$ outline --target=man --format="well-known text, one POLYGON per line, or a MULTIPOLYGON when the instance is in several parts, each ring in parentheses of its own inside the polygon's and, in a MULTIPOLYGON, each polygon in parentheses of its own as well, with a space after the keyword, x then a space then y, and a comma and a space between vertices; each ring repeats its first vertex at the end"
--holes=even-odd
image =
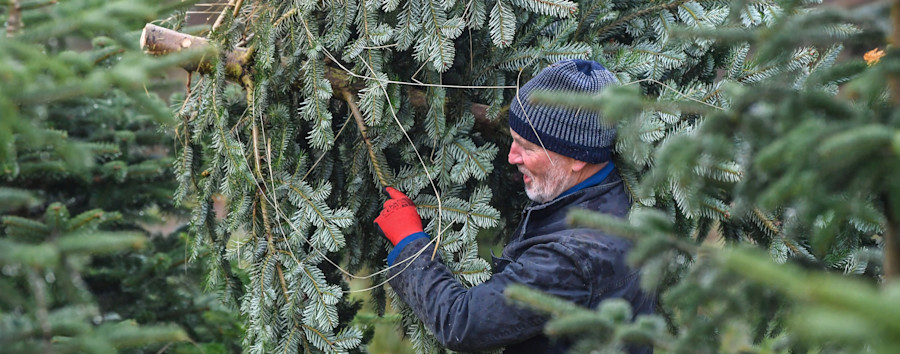
MULTIPOLYGON (((565 221, 566 213, 573 208, 584 208, 621 217, 627 214, 631 203, 611 160, 616 129, 603 126, 595 112, 537 106, 527 102, 532 90, 561 90, 581 92, 596 92, 616 82, 614 75, 596 62, 580 60, 564 60, 547 67, 521 88, 512 103, 509 116, 510 132, 513 138, 507 160, 522 172, 526 193, 533 202, 523 210, 521 223, 499 257, 494 257, 494 274, 488 281, 468 289, 459 284, 438 256, 431 260, 431 249, 412 259, 429 241, 412 201, 397 189, 385 188, 391 197, 375 222, 395 247, 388 257, 389 265, 396 260, 412 262, 409 266, 394 267, 389 274, 391 286, 447 348, 459 351, 475 351, 505 346, 508 353, 554 353, 566 351, 568 343, 553 340, 541 334, 547 318, 530 310, 508 303, 502 294, 507 285, 517 283, 563 298, 585 307, 595 308, 605 299, 622 298, 630 302, 636 315, 653 313, 655 298, 639 288, 639 272, 626 266, 625 257, 631 245, 628 241, 596 230, 570 228, 565 221)), ((645 347, 631 350, 649 352, 651 348, 645 347)))

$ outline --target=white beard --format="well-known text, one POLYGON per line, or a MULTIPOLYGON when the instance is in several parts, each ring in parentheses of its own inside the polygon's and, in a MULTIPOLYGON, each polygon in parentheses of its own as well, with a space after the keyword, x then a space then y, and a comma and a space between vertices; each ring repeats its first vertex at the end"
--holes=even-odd
POLYGON ((538 203, 545 203, 554 199, 570 187, 570 176, 562 168, 552 168, 548 170, 547 174, 540 179, 538 179, 523 168, 519 166, 519 171, 531 178, 531 182, 525 185, 525 190, 529 199, 538 203))

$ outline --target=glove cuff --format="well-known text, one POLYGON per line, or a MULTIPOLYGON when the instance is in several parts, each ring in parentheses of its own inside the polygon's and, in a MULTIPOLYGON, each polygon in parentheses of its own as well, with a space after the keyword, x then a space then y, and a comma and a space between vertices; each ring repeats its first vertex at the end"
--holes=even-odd
POLYGON ((427 233, 423 232, 417 232, 403 238, 392 250, 387 257, 388 266, 392 266, 395 260, 399 255, 403 249, 409 244, 414 241, 422 238, 429 239, 430 237, 427 233))

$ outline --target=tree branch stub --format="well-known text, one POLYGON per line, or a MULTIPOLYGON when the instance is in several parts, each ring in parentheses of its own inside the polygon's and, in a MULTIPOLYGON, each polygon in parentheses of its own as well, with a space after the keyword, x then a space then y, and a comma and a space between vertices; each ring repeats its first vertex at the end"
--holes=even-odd
MULTIPOLYGON (((140 46, 147 53, 153 55, 163 55, 184 50, 204 50, 210 47, 209 41, 205 38, 186 34, 148 23, 142 32, 140 39, 140 46)), ((250 50, 238 47, 226 52, 226 77, 235 81, 239 81, 245 72, 245 67, 249 64, 250 50)), ((213 64, 212 60, 204 58, 197 62, 186 63, 181 67, 191 72, 195 71, 206 74, 212 72, 213 64)))

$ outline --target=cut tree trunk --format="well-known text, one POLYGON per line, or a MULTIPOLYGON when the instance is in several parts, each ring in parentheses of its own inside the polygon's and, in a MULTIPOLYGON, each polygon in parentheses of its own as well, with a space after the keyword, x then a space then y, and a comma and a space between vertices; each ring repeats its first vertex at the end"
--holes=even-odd
MULTIPOLYGON (((154 55, 163 55, 183 50, 207 50, 210 46, 206 38, 186 34, 151 24, 146 24, 140 38, 140 46, 146 53, 154 55)), ((232 80, 239 81, 249 60, 250 52, 244 48, 236 48, 226 53, 225 65, 227 77, 232 80)), ((182 67, 189 71, 196 71, 202 73, 210 73, 213 67, 211 58, 191 63, 187 63, 182 67)))

